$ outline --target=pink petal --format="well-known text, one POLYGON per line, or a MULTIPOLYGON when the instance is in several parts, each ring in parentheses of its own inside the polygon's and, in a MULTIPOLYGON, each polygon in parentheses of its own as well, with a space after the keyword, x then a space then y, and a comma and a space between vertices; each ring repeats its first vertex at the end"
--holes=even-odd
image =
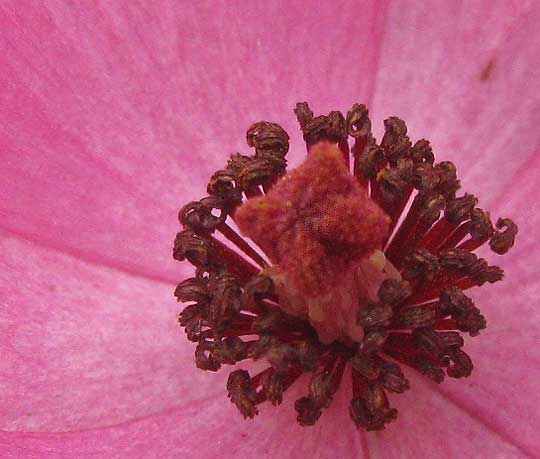
POLYGON ((243 459, 259 458, 263 459, 316 457, 325 458, 348 458, 353 450, 354 457, 360 459, 367 457, 362 454, 361 435, 347 418, 345 424, 334 420, 346 411, 350 387, 346 388, 314 428, 303 428, 296 424, 293 406, 294 397, 299 397, 305 389, 297 384, 287 395, 281 407, 265 407, 265 412, 253 421, 244 421, 233 405, 224 397, 181 406, 156 415, 106 428, 62 434, 13 432, 0 434, 1 451, 9 458, 27 457, 63 459, 105 457, 109 459, 152 458, 177 458, 194 457, 198 459, 234 458, 243 459))
POLYGON ((439 393, 436 385, 419 376, 411 379, 412 388, 408 392, 392 398, 392 402, 400 412, 398 420, 383 431, 367 436, 367 442, 371 458, 396 458, 405 459, 428 458, 485 458, 524 459, 528 457, 522 450, 507 439, 488 429, 472 415, 465 412, 451 403, 439 393))
POLYGON ((179 308, 173 299, 171 286, 87 263, 0 233, 0 282, 2 289, 0 332, 0 371, 2 392, 0 399, 0 428, 6 430, 39 431, 60 431, 105 426, 195 402, 216 395, 223 397, 226 375, 214 376, 195 369, 193 361, 193 346, 187 343, 174 318, 179 308))
POLYGON ((317 110, 326 110, 368 98, 371 93, 386 2, 327 4, 308 9, 303 2, 242 3, 205 4, 170 0, 141 6, 133 2, 107 1, 94 6, 48 1, 37 2, 23 9, 16 0, 1 3, 2 28, 0 134, 3 174, 0 192, 4 198, 0 212, 2 228, 90 260, 160 279, 177 280, 169 251, 177 225, 175 217, 179 207, 188 199, 202 196, 211 172, 223 166, 229 153, 240 147, 246 153, 245 132, 251 123, 262 118, 280 121, 294 134, 297 151, 304 154, 292 109, 297 100, 309 98, 317 110), (323 40, 313 39, 322 30, 323 40))
POLYGON ((534 159, 514 176, 511 191, 498 197, 499 205, 494 215, 515 217, 519 230, 516 245, 506 256, 500 257, 491 253, 488 258, 506 269, 505 279, 496 285, 479 288, 474 296, 478 305, 486 315, 489 328, 478 337, 470 340, 465 347, 473 359, 475 370, 470 378, 464 381, 453 381, 439 387, 453 402, 505 438, 510 440, 534 457, 540 446, 540 436, 537 429, 538 407, 537 400, 540 389, 540 351, 538 344, 540 333, 540 311, 538 307, 538 297, 540 290, 540 278, 538 230, 540 226, 540 190, 537 185, 540 172, 540 155, 536 154, 534 159))
POLYGON ((436 6, 428 2, 404 3, 395 2, 390 9, 386 26, 374 99, 373 118, 377 127, 382 126, 380 120, 394 114, 406 120, 411 137, 415 140, 424 137, 432 141, 437 159, 455 161, 466 190, 479 195, 482 205, 488 205, 495 196, 540 144, 537 128, 540 122, 540 93, 537 88, 540 77, 540 55, 538 23, 540 19, 540 4, 536 2, 501 2, 481 1, 458 4, 454 2, 438 2, 436 6))
MULTIPOLYGON (((345 109, 353 101, 370 100, 385 7, 325 4, 307 10, 303 2, 254 6, 163 4, 142 9, 127 1, 87 9, 49 2, 21 10, 3 1, 0 143, 5 180, 0 181, 2 227, 11 233, 39 242, 37 246, 3 232, 0 284, 6 291, 3 303, 1 374, 11 375, 3 390, 0 420, 4 429, 25 431, 95 429, 71 433, 1 433, 0 441, 6 457, 184 457, 196 450, 197 458, 214 458, 231 451, 236 457, 338 457, 361 456, 360 437, 344 414, 350 390, 340 392, 340 399, 312 430, 295 425, 291 402, 302 390, 297 388, 280 408, 245 423, 223 395, 225 374, 209 375, 192 368, 191 347, 183 341, 173 319, 178 307, 172 300, 170 285, 86 263, 47 249, 43 245, 97 262, 159 279, 179 280, 185 272, 173 267, 168 249, 177 225, 173 217, 181 203, 204 192, 204 181, 233 148, 243 148, 244 129, 257 118, 280 121, 294 135, 293 148, 302 151, 292 114, 283 111, 300 99, 310 99, 316 110, 345 109)), ((387 32, 373 120, 397 113, 407 120, 413 137, 431 137, 440 155, 457 160, 467 184, 483 179, 482 195, 494 197, 537 147, 538 97, 531 82, 537 79, 539 55, 534 43, 538 11, 533 7, 516 12, 486 5, 457 19, 442 7, 427 11, 405 10, 394 4, 387 32), (491 174, 494 159, 504 169, 491 174)), ((526 379, 523 371, 538 355, 513 359, 529 338, 508 340, 508 347, 498 351, 496 338, 482 353, 489 331, 469 345, 477 366, 494 372, 468 383, 469 393, 463 394, 463 383, 447 389, 448 397, 471 412, 478 409, 479 420, 454 406, 427 383, 418 381, 407 395, 393 398, 403 417, 386 432, 369 437, 370 447, 378 457, 431 457, 438 453, 461 458, 464 450, 473 454, 521 458, 539 444, 532 426, 534 407, 521 391, 508 394, 508 387, 523 387, 534 396, 539 375, 526 379), (499 399, 509 418, 487 403, 499 399), (515 370, 501 383, 497 377, 508 368, 515 370), (419 441, 418 430, 425 433, 426 442, 419 441)), ((524 316, 534 338, 539 330, 530 321, 533 282, 523 286, 516 276, 511 288, 500 290, 488 319, 496 323, 506 294, 523 314, 507 314, 509 329, 493 328, 497 338, 523 326, 524 316), (525 287, 524 300, 515 299, 515 286, 525 287)), ((514 264, 529 267, 535 244, 514 251, 528 261, 514 264)), ((529 203, 508 211, 539 216, 529 203)), ((537 176, 526 171, 522 178, 531 182, 537 176)), ((537 271, 528 270, 522 279, 533 279, 537 271)))

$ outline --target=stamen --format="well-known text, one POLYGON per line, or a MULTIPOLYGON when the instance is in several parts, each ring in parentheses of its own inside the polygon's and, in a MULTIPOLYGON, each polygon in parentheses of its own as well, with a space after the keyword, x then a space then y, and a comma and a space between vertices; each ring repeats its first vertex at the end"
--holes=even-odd
POLYGON ((411 368, 439 384, 447 377, 460 378, 469 376, 474 368, 460 332, 476 337, 487 326, 485 317, 464 290, 503 279, 503 271, 472 252, 487 243, 494 252, 503 256, 514 244, 518 228, 509 218, 498 219, 494 229, 488 213, 476 207, 479 199, 468 193, 455 197, 460 185, 454 164, 436 161, 428 140, 410 141, 405 121, 393 116, 384 121, 385 133, 379 145, 373 136, 367 107, 355 103, 345 117, 338 111, 316 117, 305 101, 294 108, 309 153, 304 163, 290 174, 286 172, 289 136, 278 124, 261 121, 250 127, 245 137, 255 155, 232 154, 225 167, 212 175, 207 187, 208 196, 183 206, 178 216, 183 229, 175 236, 173 258, 193 264, 196 276, 180 283, 173 294, 186 305, 177 318, 189 341, 195 342, 195 366, 206 371, 219 371, 224 365, 236 365, 247 360, 264 360, 269 366, 254 376, 239 368, 230 373, 227 385, 228 397, 245 418, 253 418, 265 402, 280 406, 285 392, 302 374, 310 373, 305 395, 294 402, 298 422, 304 426, 314 425, 332 401, 345 375, 353 380, 349 413, 356 426, 366 430, 380 430, 397 418, 397 410, 391 407, 387 392, 399 394, 411 388, 401 365, 411 368), (232 221, 263 251, 267 259, 233 229, 232 221), (351 173, 349 167, 351 153, 355 162, 351 173), (401 215, 412 200, 407 215, 401 215))
POLYGON ((507 253, 510 248, 514 245, 515 237, 518 231, 517 226, 512 220, 507 218, 505 219, 499 219, 496 224, 496 227, 498 231, 493 234, 489 243, 491 249, 496 253, 500 255, 507 253))

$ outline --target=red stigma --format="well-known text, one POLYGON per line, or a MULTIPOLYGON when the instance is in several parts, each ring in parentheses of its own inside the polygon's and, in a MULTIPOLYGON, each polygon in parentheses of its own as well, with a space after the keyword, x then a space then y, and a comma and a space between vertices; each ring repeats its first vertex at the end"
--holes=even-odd
POLYGON ((308 296, 320 294, 330 289, 353 263, 381 248, 388 231, 390 219, 369 197, 366 191, 349 172, 337 147, 327 142, 322 142, 311 148, 304 163, 278 182, 267 195, 250 199, 237 210, 235 219, 243 234, 249 237, 261 247, 274 263, 278 265, 301 292, 308 296))

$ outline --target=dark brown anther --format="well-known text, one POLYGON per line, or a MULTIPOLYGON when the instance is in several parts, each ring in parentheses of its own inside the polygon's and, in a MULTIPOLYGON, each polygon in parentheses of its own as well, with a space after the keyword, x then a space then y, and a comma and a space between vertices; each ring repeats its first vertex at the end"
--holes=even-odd
POLYGON ((310 397, 316 404, 322 408, 327 408, 331 403, 334 393, 331 375, 329 372, 323 370, 312 375, 309 385, 309 389, 310 397))
POLYGON ((215 196, 210 196, 198 201, 194 201, 187 204, 180 210, 178 218, 180 222, 185 228, 189 228, 198 233, 212 233, 218 227, 224 223, 227 217, 227 204, 222 198, 215 196))
POLYGON ((432 149, 430 143, 425 139, 421 139, 415 143, 411 149, 410 154, 411 158, 415 164, 421 164, 426 163, 432 165, 434 161, 434 157, 432 149))
POLYGON ((487 262, 483 259, 479 259, 466 274, 476 283, 476 285, 480 286, 487 282, 490 283, 494 283, 499 281, 503 279, 504 274, 503 270, 497 266, 488 266, 487 262))
POLYGON ((394 202, 404 197, 413 179, 413 162, 409 159, 402 158, 397 161, 397 165, 395 167, 383 169, 377 178, 383 198, 387 201, 394 202))
POLYGON ((235 174, 235 180, 236 178, 236 174, 246 167, 252 161, 252 157, 239 154, 241 153, 235 153, 230 155, 226 168, 230 171, 235 174))
POLYGON ((198 304, 192 304, 185 307, 182 312, 178 314, 178 321, 181 326, 185 327, 189 323, 195 320, 201 319, 203 312, 203 308, 198 304))
POLYGON ((454 197, 456 192, 460 187, 460 183, 457 177, 457 171, 455 165, 451 162, 446 161, 438 163, 434 166, 439 176, 439 182, 437 186, 437 192, 443 195, 446 199, 450 199, 454 197))
POLYGON ((233 337, 231 336, 215 343, 212 350, 212 355, 215 360, 221 364, 225 364, 234 365, 235 363, 247 358, 247 352, 248 348, 245 342, 238 337, 233 337))
POLYGON ((437 169, 430 163, 426 162, 418 165, 415 170, 414 177, 414 184, 416 188, 420 192, 424 194, 428 194, 433 192, 440 183, 440 175, 437 169))
POLYGON ((420 328, 413 330, 412 335, 414 341, 419 349, 432 355, 439 360, 444 354, 445 346, 444 342, 441 338, 440 334, 432 329, 427 327, 425 328, 420 328))
POLYGON ((405 123, 399 118, 395 117, 391 117, 384 121, 385 129, 385 133, 381 142, 381 146, 385 153, 387 159, 392 166, 395 166, 398 160, 404 158, 408 158, 410 155, 410 151, 412 143, 406 134, 407 130, 405 123))
POLYGON ((470 235, 473 240, 485 241, 490 238, 493 233, 493 227, 490 218, 489 213, 485 212, 482 209, 476 208, 471 211, 470 230, 470 235))
POLYGON ((437 332, 437 334, 443 347, 444 347, 446 354, 450 348, 462 348, 464 344, 464 340, 461 335, 457 332, 452 331, 450 332, 437 332))
POLYGON ((240 312, 241 303, 240 298, 242 291, 235 277, 227 273, 223 273, 211 278, 209 285, 209 289, 212 294, 212 300, 208 307, 208 318, 211 323, 217 326, 223 318, 240 312))
POLYGON ((264 356, 269 352, 272 347, 278 345, 279 343, 278 339, 272 336, 268 335, 260 335, 258 340, 255 341, 250 347, 248 351, 248 358, 256 360, 264 356))
POLYGON ((507 218, 503 219, 499 218, 496 224, 497 231, 492 235, 489 244, 490 248, 496 253, 500 255, 507 253, 514 244, 518 229, 516 224, 512 220, 507 218))
POLYGON ((363 104, 355 103, 347 114, 346 121, 347 131, 350 136, 354 138, 366 138, 371 136, 371 120, 369 119, 367 107, 363 104))
POLYGON ((185 323, 184 328, 186 335, 187 339, 192 342, 199 342, 201 338, 202 329, 204 325, 204 321, 198 317, 194 317, 185 323))
POLYGON ((412 292, 410 285, 407 281, 400 281, 396 279, 387 279, 382 282, 377 294, 380 301, 384 304, 392 306, 396 305, 400 303, 410 296, 411 296, 412 292))
POLYGON ((450 249, 439 252, 439 263, 441 268, 459 272, 463 274, 468 274, 470 269, 474 266, 478 259, 478 258, 475 254, 463 249, 450 249))
POLYGON ((298 423, 303 426, 310 426, 315 424, 320 417, 322 413, 321 405, 320 407, 316 401, 309 397, 301 397, 295 401, 294 407, 298 414, 297 419, 298 423))
POLYGON ((398 140, 395 144, 389 147, 386 151, 386 157, 391 165, 395 166, 400 159, 406 159, 410 156, 411 142, 406 135, 398 140))
POLYGON ((253 158, 251 161, 244 165, 244 167, 237 172, 237 184, 239 188, 244 191, 248 190, 252 187, 263 185, 272 182, 276 175, 276 172, 271 164, 263 158, 253 158))
POLYGON ((309 146, 313 145, 321 141, 326 140, 334 143, 338 143, 347 139, 347 129, 345 119, 340 111, 332 111, 327 116, 323 115, 312 118, 302 129, 305 142, 309 146))
POLYGON ((339 142, 347 140, 347 128, 346 121, 343 115, 340 111, 331 111, 328 115, 328 123, 327 134, 328 140, 339 142))
POLYGON ((357 320, 359 325, 364 329, 369 327, 380 326, 388 326, 393 313, 392 307, 387 304, 370 304, 365 307, 360 307, 357 314, 357 320))
POLYGON ((402 393, 410 388, 410 383, 405 377, 399 366, 395 363, 387 362, 380 358, 377 359, 381 362, 380 368, 380 372, 378 379, 385 389, 389 390, 396 393, 402 393))
POLYGON ((254 124, 249 128, 246 134, 246 139, 249 146, 256 149, 256 156, 278 155, 284 158, 289 149, 289 136, 282 127, 275 123, 263 121, 254 124))
POLYGON ((434 364, 425 358, 419 356, 415 358, 414 367, 418 370, 425 376, 435 382, 439 384, 443 382, 445 375, 443 370, 439 366, 434 364))
POLYGON ((375 179, 379 171, 384 165, 386 160, 385 159, 383 150, 379 146, 375 145, 368 145, 363 151, 360 156, 358 162, 358 168, 363 178, 368 179, 375 179))
POLYGON ((366 334, 363 340, 358 346, 358 352, 361 354, 367 354, 380 351, 384 344, 388 336, 388 332, 384 329, 376 329, 371 331, 366 334))
POLYGON ((387 397, 381 385, 377 383, 367 383, 362 397, 355 397, 351 402, 349 410, 352 418, 356 425, 370 431, 382 430, 386 423, 393 421, 397 415, 397 410, 390 408, 387 397))
POLYGON ((479 331, 486 328, 486 319, 480 312, 477 308, 475 308, 470 310, 468 314, 462 318, 456 319, 457 326, 460 331, 468 332, 472 337, 479 335, 479 331))
POLYGON ((256 390, 251 383, 249 373, 244 370, 237 370, 230 373, 227 384, 228 395, 232 403, 234 403, 245 418, 252 418, 259 413, 256 406, 257 396, 256 390))
POLYGON ((266 354, 267 360, 278 373, 284 373, 295 372, 299 370, 310 371, 316 368, 318 361, 318 353, 307 343, 303 343, 298 345, 285 344, 281 344, 271 347, 266 354))
POLYGON ((422 206, 420 212, 419 217, 423 226, 429 227, 439 219, 441 212, 445 207, 446 203, 445 199, 442 195, 438 194, 433 194, 425 197, 422 201, 422 206))
POLYGON ((405 260, 405 267, 404 276, 410 279, 417 278, 423 281, 431 281, 439 271, 440 267, 439 262, 437 257, 427 250, 422 248, 419 248, 410 253, 405 260))
POLYGON ((197 346, 195 352, 195 362, 197 367, 203 370, 208 371, 218 371, 221 366, 218 360, 214 358, 212 352, 213 344, 207 341, 201 340, 197 346))
POLYGON ((242 194, 241 190, 237 189, 235 183, 236 177, 236 173, 231 170, 220 170, 213 174, 207 186, 207 190, 208 194, 222 198, 229 208, 234 208, 242 202, 242 194))
POLYGON ((397 117, 393 116, 385 120, 384 119, 385 133, 381 142, 381 147, 386 150, 390 147, 394 145, 402 138, 407 135, 407 129, 406 125, 404 121, 397 117))
POLYGON ((267 299, 276 300, 275 291, 275 287, 271 278, 262 274, 260 274, 251 278, 249 282, 245 285, 242 297, 242 303, 244 308, 250 310, 260 310, 262 307, 261 300, 267 299))
POLYGON ((453 378, 457 378, 466 377, 470 375, 473 369, 473 365, 471 360, 469 356, 465 352, 460 349, 450 349, 448 353, 452 361, 452 365, 448 367, 446 371, 448 375, 453 378))
POLYGON ((211 251, 211 245, 208 240, 198 235, 193 230, 184 230, 177 234, 174 242, 173 255, 174 259, 181 261, 185 259, 195 266, 200 266, 208 264, 211 251))
POLYGON ((267 165, 269 169, 271 169, 273 174, 271 180, 262 184, 265 186, 273 185, 279 178, 285 174, 287 165, 287 160, 282 157, 277 153, 268 152, 264 155, 254 159, 259 159, 264 161, 267 165))
POLYGON ((273 371, 264 375, 261 381, 263 389, 266 395, 266 397, 272 404, 272 405, 276 406, 282 403, 284 386, 283 388, 283 377, 279 374, 273 371))
POLYGON ((445 214, 445 218, 450 222, 456 225, 470 218, 471 213, 478 202, 478 199, 472 194, 467 193, 463 196, 458 198, 454 198, 449 200, 446 205, 445 214))
POLYGON ((302 131, 304 130, 308 123, 312 121, 314 115, 307 102, 298 102, 295 107, 294 112, 296 116, 302 131))
POLYGON ((362 376, 368 380, 375 380, 380 377, 381 371, 381 365, 380 361, 376 359, 373 355, 367 354, 356 354, 351 360, 351 364, 354 370, 355 370, 362 376))
POLYGON ((442 290, 440 296, 440 310, 443 315, 450 315, 455 320, 459 330, 469 332, 471 336, 477 336, 480 330, 486 328, 486 321, 484 317, 476 307, 471 299, 466 296, 461 289, 452 286, 451 288, 442 290))
POLYGON ((436 313, 431 307, 419 305, 421 306, 414 306, 405 308, 400 310, 393 319, 393 325, 398 328, 415 328, 432 326, 435 322, 436 313))
POLYGON ((185 302, 207 303, 211 299, 211 295, 208 289, 207 285, 200 280, 196 278, 191 278, 185 280, 178 285, 175 290, 174 294, 178 301, 185 302))

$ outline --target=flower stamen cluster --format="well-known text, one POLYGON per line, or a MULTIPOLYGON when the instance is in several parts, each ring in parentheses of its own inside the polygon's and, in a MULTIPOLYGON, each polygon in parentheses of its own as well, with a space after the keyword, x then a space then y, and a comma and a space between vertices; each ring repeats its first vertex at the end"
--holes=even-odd
POLYGON ((310 375, 305 394, 294 403, 300 425, 313 425, 332 401, 346 373, 352 378, 350 416, 359 428, 378 431, 398 415, 388 400, 388 393, 401 393, 411 388, 402 368, 409 367, 440 384, 446 376, 458 378, 470 376, 474 365, 464 349, 463 333, 475 337, 486 327, 486 319, 466 292, 470 288, 500 281, 504 272, 473 252, 486 243, 496 254, 503 255, 513 246, 518 227, 508 218, 498 219, 494 227, 488 213, 477 207, 478 199, 468 192, 458 196, 460 185, 454 164, 436 161, 428 140, 411 142, 404 121, 394 116, 384 121, 385 133, 379 144, 373 136, 367 107, 355 103, 346 116, 336 111, 316 118, 307 103, 299 103, 295 109, 309 155, 299 169, 286 173, 289 135, 276 123, 258 122, 247 131, 247 144, 256 151, 252 156, 233 154, 225 167, 211 176, 207 189, 208 197, 186 204, 178 214, 183 230, 176 235, 173 258, 193 264, 196 276, 179 283, 174 295, 187 305, 178 318, 189 340, 196 343, 195 363, 202 370, 213 371, 248 360, 265 360, 268 367, 254 376, 242 368, 231 372, 226 386, 230 399, 247 419, 256 416, 262 403, 281 404, 284 392, 304 374, 310 375), (235 227, 257 244, 256 248, 239 234, 235 227))

